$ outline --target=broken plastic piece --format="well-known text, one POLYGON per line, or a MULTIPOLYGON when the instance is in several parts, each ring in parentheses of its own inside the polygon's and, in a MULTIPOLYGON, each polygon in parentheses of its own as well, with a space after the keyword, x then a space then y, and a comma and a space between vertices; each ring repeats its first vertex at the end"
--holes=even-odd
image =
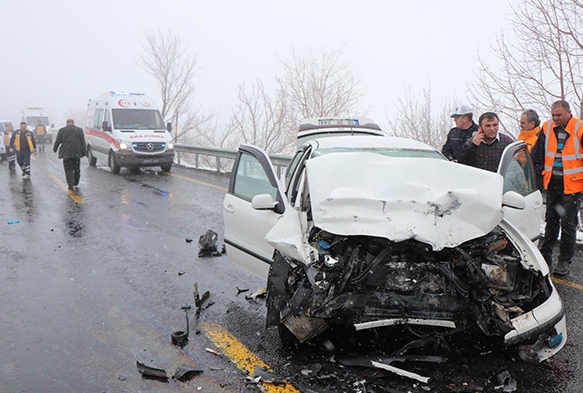
POLYGON ((508 370, 503 372, 497 375, 497 378, 499 385, 495 387, 495 390, 501 390, 504 392, 512 392, 516 391, 517 387, 517 381, 513 378, 511 376, 508 370))
POLYGON ((273 384, 282 384, 284 383, 282 379, 269 371, 264 369, 257 365, 254 371, 254 377, 260 377, 263 382, 273 384))
POLYGON ((400 369, 399 368, 382 363, 374 361, 372 361, 372 366, 378 368, 386 370, 394 373, 401 376, 417 380, 423 383, 428 383, 430 378, 419 375, 415 373, 400 369))
POLYGON ((138 370, 144 377, 148 378, 152 378, 167 382, 169 378, 167 375, 165 370, 153 367, 148 366, 136 360, 136 363, 138 370))
POLYGON ((264 296, 267 292, 267 289, 265 288, 260 288, 258 289, 249 295, 247 295, 244 297, 248 300, 254 300, 258 297, 264 296))
POLYGON ((238 287, 236 287, 237 291, 237 295, 241 293, 249 291, 249 289, 248 288, 244 288, 242 289, 238 287))
POLYGON ((174 375, 174 378, 179 381, 184 382, 193 379, 194 377, 203 373, 203 369, 196 369, 185 365, 181 365, 183 366, 178 367, 174 375))
POLYGON ((204 234, 200 236, 198 243, 199 249, 199 257, 219 256, 222 254, 218 250, 217 246, 218 234, 210 229, 204 234))
POLYGON ((20 223, 20 220, 11 220, 6 223, 8 224, 15 224, 20 223))
POLYGON ((186 242, 189 243, 190 243, 194 240, 190 238, 186 238, 186 242))
POLYGON ((215 355, 220 355, 220 352, 217 351, 213 349, 209 348, 205 348, 206 351, 211 353, 215 355))

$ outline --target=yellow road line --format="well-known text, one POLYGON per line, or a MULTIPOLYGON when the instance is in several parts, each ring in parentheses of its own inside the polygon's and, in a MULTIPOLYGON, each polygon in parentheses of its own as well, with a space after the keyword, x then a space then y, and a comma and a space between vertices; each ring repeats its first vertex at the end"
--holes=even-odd
POLYGON ((83 204, 84 202, 74 191, 67 189, 69 188, 55 176, 54 175, 50 175, 51 178, 63 189, 67 191, 69 196, 77 203, 79 204, 83 204))
MULTIPOLYGON (((220 350, 224 354, 241 370, 247 373, 248 375, 253 376, 255 368, 259 366, 267 370, 270 370, 269 366, 265 363, 256 355, 252 352, 221 325, 216 323, 204 322, 201 325, 205 330, 210 339, 220 350)), ((301 392, 290 384, 282 385, 276 385, 260 382, 267 392, 290 393, 299 393, 301 392)))
POLYGON ((229 191, 226 188, 208 183, 196 180, 183 176, 171 173, 164 173, 167 175, 183 179, 189 181, 197 183, 203 185, 221 190, 227 192, 225 191, 229 191))
POLYGON ((578 284, 567 281, 559 278, 553 277, 551 278, 553 282, 581 290, 583 290, 583 285, 578 284))

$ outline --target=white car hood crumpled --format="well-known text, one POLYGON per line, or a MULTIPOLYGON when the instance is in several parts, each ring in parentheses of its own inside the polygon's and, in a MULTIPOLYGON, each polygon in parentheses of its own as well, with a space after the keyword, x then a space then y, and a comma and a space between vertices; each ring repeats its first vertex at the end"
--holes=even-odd
POLYGON ((314 225, 328 232, 339 235, 359 235, 383 237, 395 242, 412 239, 431 245, 434 251, 455 246, 488 233, 503 219, 502 202, 503 179, 499 174, 443 160, 427 158, 395 158, 372 153, 344 153, 324 155, 307 161, 307 177, 314 225))

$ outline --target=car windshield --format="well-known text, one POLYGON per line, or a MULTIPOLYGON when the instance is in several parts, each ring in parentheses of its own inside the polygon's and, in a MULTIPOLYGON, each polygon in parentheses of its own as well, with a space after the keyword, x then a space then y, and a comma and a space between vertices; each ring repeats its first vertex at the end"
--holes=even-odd
POLYGON ((130 109, 113 109, 113 121, 115 129, 129 129, 133 130, 137 129, 144 130, 165 129, 164 123, 158 110, 130 109))
POLYGON ((27 116, 26 119, 28 126, 35 126, 37 125, 39 120, 40 120, 41 124, 45 126, 49 126, 49 118, 45 116, 27 116))
POLYGON ((386 156, 391 157, 427 158, 445 159, 441 154, 436 151, 417 149, 377 148, 363 148, 341 147, 335 147, 333 148, 325 148, 319 149, 314 152, 313 157, 316 157, 328 154, 335 153, 369 152, 386 156))

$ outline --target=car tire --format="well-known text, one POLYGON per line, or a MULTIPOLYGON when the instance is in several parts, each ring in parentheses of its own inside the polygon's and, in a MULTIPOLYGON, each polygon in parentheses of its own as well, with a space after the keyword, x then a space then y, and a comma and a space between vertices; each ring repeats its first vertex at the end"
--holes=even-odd
POLYGON ((110 152, 109 157, 109 165, 113 174, 119 174, 121 169, 121 168, 117 163, 113 154, 113 152, 110 152))
POLYGON ((97 160, 97 158, 93 156, 91 147, 88 147, 87 150, 87 156, 89 163, 90 166, 96 166, 97 160))
POLYGON ((161 170, 164 172, 170 172, 172 167, 172 164, 166 164, 168 165, 163 165, 161 166, 161 170))

